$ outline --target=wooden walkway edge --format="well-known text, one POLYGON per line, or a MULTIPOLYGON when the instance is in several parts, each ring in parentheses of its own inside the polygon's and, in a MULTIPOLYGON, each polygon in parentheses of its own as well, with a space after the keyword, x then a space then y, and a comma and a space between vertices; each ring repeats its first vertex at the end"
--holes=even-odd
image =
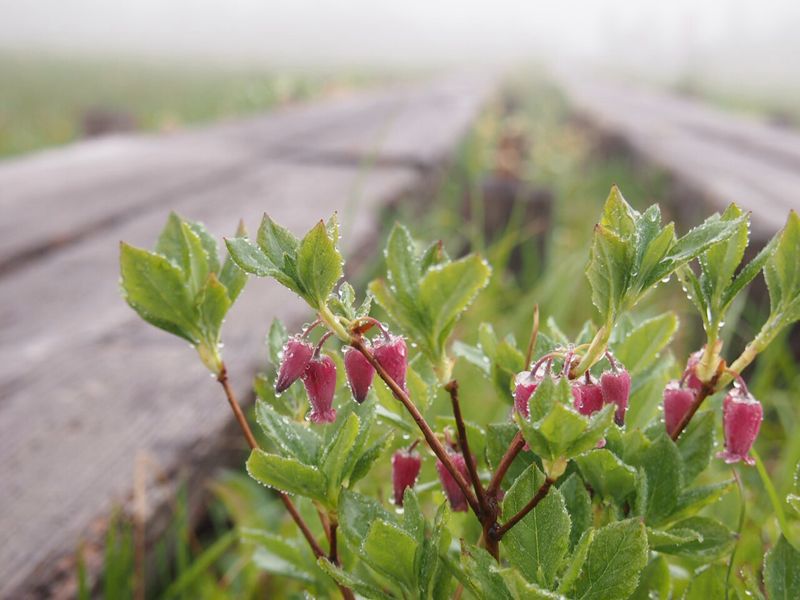
POLYGON ((666 169, 695 191, 716 210, 721 210, 731 202, 753 212, 752 229, 755 238, 763 241, 784 225, 788 211, 800 209, 800 132, 767 124, 718 109, 698 100, 600 78, 584 72, 558 71, 556 77, 574 108, 601 129, 623 138, 642 157, 666 169))
MULTIPOLYGON (((173 477, 159 484, 152 475, 158 470, 171 476, 184 467, 191 478, 240 447, 226 435, 231 419, 221 394, 185 343, 143 324, 118 295, 118 241, 151 247, 170 209, 205 223, 216 235, 231 234, 241 216, 253 232, 264 211, 299 234, 337 210, 345 230, 345 253, 374 251, 379 212, 387 203, 415 190, 446 161, 495 87, 488 77, 452 76, 422 83, 398 85, 175 134, 107 138, 0 163, 0 318, 0 546, 0 598, 69 597, 72 590, 64 581, 75 575, 73 558, 79 538, 100 534, 111 506, 130 498, 137 456, 151 466, 148 493, 153 530, 161 510, 168 505, 173 477)), ((271 281, 252 279, 223 328, 226 358, 237 393, 245 398, 255 369, 266 359, 263 337, 273 316, 297 324, 312 317, 297 300, 271 281)))

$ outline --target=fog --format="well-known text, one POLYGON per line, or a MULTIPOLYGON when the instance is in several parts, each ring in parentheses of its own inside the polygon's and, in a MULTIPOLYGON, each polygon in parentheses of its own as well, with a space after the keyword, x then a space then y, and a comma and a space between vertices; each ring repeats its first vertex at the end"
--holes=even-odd
POLYGON ((798 78, 800 3, 795 0, 746 1, 742 0, 696 1, 565 0, 560 2, 424 0, 383 1, 355 0, 325 1, 197 0, 0 0, 0 48, 28 51, 112 55, 241 63, 398 66, 480 65, 523 60, 576 61, 659 78, 712 74, 720 80, 793 84, 798 78))

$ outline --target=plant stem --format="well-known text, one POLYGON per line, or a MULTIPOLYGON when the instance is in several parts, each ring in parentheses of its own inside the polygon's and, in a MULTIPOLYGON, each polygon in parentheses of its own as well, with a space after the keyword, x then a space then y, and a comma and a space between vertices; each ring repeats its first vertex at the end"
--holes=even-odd
POLYGON ((601 359, 605 352, 610 338, 613 322, 603 326, 598 330, 579 364, 571 370, 569 374, 572 380, 578 377, 594 365, 597 361, 601 359))
POLYGON ((740 539, 746 516, 746 505, 744 493, 744 488, 739 474, 735 467, 732 466, 731 469, 737 485, 740 504, 740 511, 737 532, 737 538, 727 566, 725 585, 725 600, 728 600, 729 584, 735 558, 738 548, 740 539))
POLYGON ((525 441, 521 433, 518 430, 509 447, 500 462, 486 490, 486 495, 490 498, 496 498, 504 477, 514 460, 525 445, 525 441))
POLYGON ((458 432, 459 444, 478 502, 481 512, 478 516, 483 526, 483 538, 486 549, 499 562, 499 543, 487 534, 496 522, 497 510, 496 501, 490 506, 484 489, 479 477, 474 457, 470 449, 466 429, 461 410, 458 392, 458 383, 455 379, 444 386, 451 398, 453 412, 458 432))
POLYGON ((466 429, 461 410, 458 392, 458 383, 455 379, 445 385, 445 389, 450 395, 454 417, 455 418, 460 448, 466 464, 467 468, 482 514, 482 515, 489 515, 489 509, 486 503, 485 492, 478 475, 474 457, 470 450, 466 429))
POLYGON ((430 448, 452 476, 461 490, 474 513, 480 517, 481 510, 476 498, 469 484, 462 475, 455 467, 446 450, 422 415, 404 390, 400 387, 375 358, 371 351, 364 345, 362 337, 354 337, 349 340, 349 344, 355 349, 362 353, 393 393, 396 398, 401 402, 417 424, 430 448))
POLYGON ((551 487, 555 481, 551 477, 546 477, 545 480, 531 500, 505 523, 501 526, 493 528, 489 533, 498 541, 513 527, 538 505, 538 503, 546 497, 551 487))
POLYGON ((704 382, 694 402, 672 432, 668 432, 672 440, 676 441, 689 423, 701 405, 708 396, 713 395, 716 391, 721 379, 725 372, 724 361, 720 361, 716 372, 709 382, 704 382))
MULTIPOLYGON (((259 449, 259 446, 229 384, 226 367, 223 363, 217 378, 222 387, 233 412, 242 431, 251 449, 259 449)), ((278 491, 279 498, 301 531, 316 558, 325 556, 324 552, 317 542, 312 532, 288 495, 282 491, 278 491)), ((353 592, 344 586, 338 585, 345 600, 350 600, 354 598, 353 592)))
POLYGON ((223 389, 230 406, 241 429, 251 449, 258 448, 258 444, 255 438, 243 412, 240 407, 230 386, 227 373, 227 369, 223 362, 221 369, 217 378, 223 389))
POLYGON ((330 545, 329 560, 335 565, 339 565, 338 553, 337 540, 337 536, 338 522, 331 521, 330 528, 330 545))
POLYGON ((764 464, 760 456, 754 448, 749 451, 755 461, 755 465, 769 498, 778 521, 780 531, 787 540, 794 546, 794 543, 784 509, 783 505, 779 497, 776 489, 764 464))

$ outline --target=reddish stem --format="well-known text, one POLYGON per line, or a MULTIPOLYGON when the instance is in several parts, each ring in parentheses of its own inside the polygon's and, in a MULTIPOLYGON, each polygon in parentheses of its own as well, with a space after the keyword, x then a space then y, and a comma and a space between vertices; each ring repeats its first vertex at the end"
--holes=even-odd
POLYGON ((444 447, 408 395, 387 372, 365 345, 361 337, 354 337, 349 344, 364 355, 393 393, 396 398, 403 404, 421 431, 430 448, 452 476, 463 493, 470 507, 476 515, 480 515, 480 506, 469 484, 456 468, 444 447))
POLYGON ((509 519, 506 523, 501 526, 493 528, 489 534, 498 541, 512 528, 530 512, 537 506, 539 502, 545 498, 554 482, 551 478, 547 477, 534 496, 524 507, 509 519))

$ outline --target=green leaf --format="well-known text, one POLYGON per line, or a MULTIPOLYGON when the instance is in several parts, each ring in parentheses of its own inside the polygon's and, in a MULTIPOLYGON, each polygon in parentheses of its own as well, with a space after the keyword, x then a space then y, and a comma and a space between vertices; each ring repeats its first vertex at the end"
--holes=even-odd
POLYGON ((296 258, 300 244, 299 240, 289 231, 276 223, 266 214, 264 214, 257 233, 257 244, 269 260, 277 269, 282 270, 285 266, 285 256, 296 258))
MULTIPOLYGON (((568 549, 571 523, 561 491, 552 487, 543 500, 510 530, 506 533, 501 542, 509 561, 531 581, 549 588, 553 585, 557 571, 568 549)), ((508 519, 524 507, 534 496, 545 481, 545 476, 532 464, 513 484, 503 499, 503 516, 508 519)))
POLYGON ((416 572, 414 568, 414 563, 417 544, 411 535, 399 527, 382 520, 376 520, 370 527, 362 546, 364 558, 373 569, 394 580, 410 586, 415 586, 416 572))
POLYGON ((181 271, 165 257, 129 245, 122 242, 120 248, 121 286, 126 301, 144 320, 159 328, 179 336, 193 344, 198 344, 200 337, 197 325, 198 313, 185 285, 181 271))
POLYGON ((473 593, 479 598, 488 598, 500 600, 514 600, 505 583, 499 571, 497 563, 493 557, 483 549, 475 546, 467 546, 462 540, 461 566, 472 588, 473 593))
POLYGON ((321 569, 342 586, 349 588, 361 596, 365 598, 381 600, 390 600, 394 597, 387 594, 379 588, 365 582, 352 573, 332 564, 326 557, 320 557, 317 563, 321 569))
POLYGON ((595 226, 590 253, 590 258, 586 273, 592 289, 592 302, 598 310, 606 323, 613 323, 620 309, 628 284, 628 276, 631 270, 629 244, 618 235, 601 224, 595 226))
POLYGON ((338 510, 340 530, 353 549, 360 550, 362 542, 366 537, 371 523, 377 520, 396 523, 396 519, 380 503, 373 499, 345 489, 340 494, 338 510))
POLYGON ((714 442, 714 412, 707 411, 695 415, 685 430, 677 440, 677 446, 683 462, 684 484, 691 483, 710 463, 714 442))
POLYGON ((682 491, 679 496, 675 507, 669 519, 674 521, 686 518, 694 515, 706 506, 710 505, 718 500, 725 494, 732 490, 734 485, 734 480, 730 479, 725 481, 687 489, 682 491))
POLYGON ((635 490, 636 478, 636 472, 634 468, 625 464, 609 450, 603 449, 597 449, 576 457, 575 460, 583 477, 592 488, 604 498, 612 498, 618 502, 622 501, 635 490))
POLYGON ((188 273, 190 266, 187 243, 183 231, 183 219, 175 213, 171 212, 155 246, 155 251, 169 260, 184 273, 188 273))
POLYGON ((647 539, 644 525, 639 519, 629 519, 608 525, 596 531, 581 573, 574 587, 573 597, 577 600, 615 600, 628 597, 636 588, 640 573, 647 563, 648 553, 647 539))
POLYGON ((355 462, 349 477, 349 484, 351 486, 366 476, 373 465, 383 454, 393 440, 393 436, 392 432, 388 432, 382 436, 362 453, 355 462))
POLYGON ((782 327, 800 318, 800 262, 798 258, 800 254, 800 218, 797 213, 791 211, 785 227, 781 233, 775 251, 764 264, 764 273, 768 288, 771 306, 769 321, 774 321, 782 327))
POLYGON ((329 500, 334 501, 337 495, 338 489, 342 481, 348 474, 345 469, 346 464, 353 461, 353 450, 360 427, 360 420, 356 414, 351 413, 347 418, 339 420, 336 426, 336 431, 324 452, 320 462, 320 468, 326 477, 329 485, 328 494, 329 500))
POLYGON ((253 562, 260 568, 270 573, 287 577, 310 583, 314 582, 314 575, 301 566, 305 564, 305 559, 300 549, 293 543, 283 537, 262 529, 242 528, 241 533, 242 542, 254 545, 257 549, 253 556, 253 562))
POLYGON ((735 204, 731 204, 721 216, 721 221, 731 221, 738 220, 739 224, 729 238, 711 246, 708 250, 699 256, 699 261, 701 268, 701 284, 713 307, 720 307, 723 294, 730 285, 743 257, 748 244, 749 216, 743 213, 735 204))
MULTIPOLYGON (((422 545, 417 554, 419 589, 421 598, 449 598, 449 592, 451 576, 440 557, 440 555, 447 553, 450 545, 451 536, 447 528, 450 513, 446 502, 439 505, 430 537, 422 541, 422 545)), ((408 488, 406 494, 410 493, 412 489, 408 488)))
POLYGON ((782 535, 776 544, 767 554, 764 561, 764 581, 768 596, 772 600, 787 600, 800 598, 800 551, 796 550, 782 535))
MULTIPOLYGON (((628 600, 650 600, 655 598, 667 600, 670 596, 671 582, 669 568, 669 564, 663 556, 655 556, 648 564, 642 572, 637 588, 628 600)), ((708 596, 702 600, 708 600, 714 596, 708 596)))
POLYGON ((231 305, 231 301, 228 296, 226 288, 220 283, 215 274, 211 273, 199 294, 197 301, 201 328, 204 333, 204 338, 215 348, 219 342, 219 334, 222 323, 231 305))
POLYGON ((216 274, 220 274, 220 266, 217 242, 211 234, 207 230, 203 224, 199 222, 186 221, 192 232, 198 237, 205 252, 208 265, 209 271, 216 274))
POLYGON ((512 569, 503 569, 498 571, 503 580, 507 589, 515 600, 563 600, 563 596, 557 593, 544 589, 533 583, 527 581, 518 570, 512 569))
POLYGON ((263 277, 268 277, 279 271, 278 266, 273 263, 258 247, 243 236, 226 238, 225 243, 230 257, 240 269, 248 273, 263 277))
POLYGON ((565 501, 565 505, 571 518, 570 548, 575 546, 584 532, 591 528, 593 521, 593 514, 591 498, 583 482, 577 474, 573 473, 558 487, 565 501))
POLYGON ((319 221, 303 239, 300 243, 297 255, 297 272, 304 288, 307 292, 306 299, 316 308, 322 306, 325 302, 343 273, 343 260, 333 241, 329 236, 323 221, 319 221))
POLYGON ((668 518, 677 505, 678 496, 683 485, 682 460, 678 449, 674 442, 664 433, 645 450, 642 457, 642 465, 646 473, 648 490, 646 518, 649 525, 657 525, 668 518))
POLYGON ((266 453, 259 449, 253 449, 246 463, 247 470, 251 477, 265 485, 285 492, 308 497, 327 504, 327 482, 325 477, 319 469, 302 463, 294 459, 266 453))
POLYGON ((725 598, 726 594, 726 568, 720 565, 712 565, 696 573, 695 573, 691 579, 689 587, 684 597, 687 600, 708 600, 714 598, 725 598))
POLYGON ((589 550, 594 539, 595 530, 590 528, 586 530, 575 547, 566 570, 562 576, 558 588, 559 594, 568 594, 577 580, 582 570, 587 558, 589 550))
POLYGON ((423 274, 433 267, 449 262, 451 260, 447 252, 444 248, 442 241, 441 240, 431 243, 425 251, 424 251, 420 260, 420 270, 423 274))
MULTIPOLYGON (((487 442, 486 451, 489 464, 493 471, 497 469, 498 465, 519 429, 514 423, 494 423, 487 426, 486 438, 487 442)), ((505 476, 504 482, 512 482, 516 480, 529 465, 533 463, 533 454, 530 452, 521 452, 512 463, 505 476)), ((504 485, 503 490, 508 486, 504 485)))
POLYGON ((394 294, 409 314, 417 314, 417 302, 421 272, 420 265, 416 255, 415 242, 407 228, 402 225, 396 223, 390 233, 385 250, 385 254, 387 269, 387 278, 394 294))
POLYGON ((613 350, 617 359, 622 362, 630 373, 634 376, 644 372, 658 359, 659 355, 669 343, 677 330, 678 324, 677 316, 670 311, 641 323, 622 340, 613 346, 613 350))
POLYGON ((649 549, 657 551, 664 547, 670 547, 684 544, 691 542, 701 541, 701 537, 699 533, 691 529, 673 529, 669 531, 647 528, 648 540, 649 549))
POLYGON ((733 546, 735 539, 735 533, 718 521, 707 517, 696 516, 677 522, 667 532, 678 531, 683 538, 687 530, 697 533, 696 539, 672 545, 668 544, 663 544, 659 546, 658 550, 663 553, 671 554, 710 562, 728 553, 733 546))
POLYGON ((656 283, 677 269, 703 253, 713 246, 728 239, 736 233, 742 223, 746 222, 747 216, 743 215, 729 220, 722 220, 719 215, 715 214, 680 238, 676 242, 644 283, 645 288, 656 283))
POLYGON ((282 356, 283 349, 288 339, 288 332, 282 321, 278 318, 274 318, 271 324, 267 337, 267 341, 270 363, 277 368, 280 364, 282 356))
POLYGON ((491 272, 489 265, 479 255, 470 255, 462 259, 429 270, 420 281, 420 294, 419 299, 435 331, 440 332, 446 330, 449 326, 471 303, 479 291, 487 285, 491 272))
MULTIPOLYGON (((220 282, 226 287, 231 302, 235 302, 247 282, 247 273, 239 267, 229 254, 222 265, 219 275, 220 282)), ((239 238, 246 238, 246 231, 242 222, 239 227, 235 235, 239 238)))
POLYGON ((779 240, 779 236, 775 236, 762 249, 746 266, 741 269, 730 286, 725 290, 722 300, 722 306, 727 308, 740 291, 750 283, 759 273, 775 251, 779 240))
POLYGON ((316 466, 321 449, 321 439, 312 429, 301 423, 292 420, 278 413, 265 402, 259 399, 256 403, 256 419, 267 437, 289 456, 296 459, 309 466, 316 466))

